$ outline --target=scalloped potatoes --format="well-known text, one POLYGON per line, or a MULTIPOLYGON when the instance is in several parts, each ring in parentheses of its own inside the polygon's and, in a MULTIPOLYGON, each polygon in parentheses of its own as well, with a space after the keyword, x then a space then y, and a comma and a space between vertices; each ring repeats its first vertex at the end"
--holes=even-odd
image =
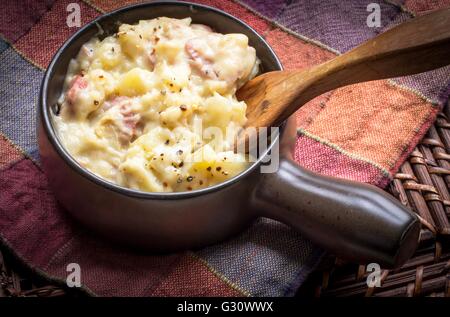
POLYGON ((64 92, 61 98, 60 113, 53 118, 59 138, 67 150, 81 165, 99 176, 123 186, 144 191, 157 192, 188 191, 213 185, 224 181, 238 174, 248 166, 248 158, 232 151, 232 138, 226 138, 245 125, 246 104, 236 99, 235 93, 238 88, 257 74, 259 63, 254 49, 248 45, 248 38, 241 34, 217 34, 207 26, 192 24, 190 18, 178 20, 163 17, 151 20, 143 20, 135 25, 122 24, 117 33, 102 40, 95 38, 84 44, 76 58, 71 61, 65 80, 64 92))

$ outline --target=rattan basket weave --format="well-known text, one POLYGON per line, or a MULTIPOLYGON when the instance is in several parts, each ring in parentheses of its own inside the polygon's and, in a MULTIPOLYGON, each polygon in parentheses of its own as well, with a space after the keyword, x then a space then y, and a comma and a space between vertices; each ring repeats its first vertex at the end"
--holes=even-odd
MULTIPOLYGON (((447 105, 427 134, 395 176, 388 189, 391 193, 420 216, 423 225, 420 246, 414 256, 401 268, 394 271, 383 270, 381 276, 381 287, 369 288, 366 282, 367 276, 366 267, 347 263, 330 256, 324 261, 318 269, 299 290, 298 296, 443 296, 450 297, 450 125, 450 107, 447 105)), ((0 248, 0 296, 54 296, 81 295, 82 293, 48 281, 27 269, 6 250, 0 248)))
POLYGON ((298 296, 375 296, 384 297, 401 296, 405 297, 424 296, 450 297, 450 144, 450 106, 447 105, 427 134, 402 166, 400 170, 395 176, 388 189, 399 200, 420 216, 423 226, 420 238, 420 245, 414 256, 402 268, 395 270, 384 270, 381 274, 381 287, 375 287, 371 288, 367 286, 367 274, 365 266, 346 263, 331 256, 324 260, 321 266, 299 290, 298 296))

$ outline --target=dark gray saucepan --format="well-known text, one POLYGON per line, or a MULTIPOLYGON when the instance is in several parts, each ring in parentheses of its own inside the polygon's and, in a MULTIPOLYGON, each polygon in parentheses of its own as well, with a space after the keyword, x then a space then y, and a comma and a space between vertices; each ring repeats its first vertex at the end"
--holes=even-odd
MULTIPOLYGON (((153 250, 168 251, 199 247, 219 242, 241 231, 257 217, 268 217, 288 224, 320 246, 344 258, 361 263, 376 262, 385 267, 397 267, 411 256, 417 245, 420 227, 417 217, 405 209, 401 204, 381 190, 369 185, 320 176, 305 170, 292 161, 292 152, 295 140, 295 128, 292 122, 288 122, 281 131, 281 153, 279 170, 275 173, 261 174, 259 168, 265 153, 248 169, 236 177, 223 183, 207 188, 190 192, 172 193, 148 193, 124 188, 101 179, 83 168, 64 149, 56 136, 51 120, 52 109, 60 95, 69 60, 76 55, 82 44, 98 33, 100 26, 107 35, 117 31, 119 23, 135 23, 139 20, 165 16, 177 18, 191 17, 195 23, 206 24, 223 33, 242 33, 247 35, 262 62, 263 72, 283 69, 280 62, 266 42, 252 29, 241 21, 221 11, 208 7, 194 4, 165 2, 141 4, 127 7, 102 16, 79 30, 59 49, 48 68, 41 87, 39 111, 39 142, 42 164, 57 199, 73 216, 92 230, 122 243, 153 250)), ((271 146, 279 141, 276 137, 271 146)))

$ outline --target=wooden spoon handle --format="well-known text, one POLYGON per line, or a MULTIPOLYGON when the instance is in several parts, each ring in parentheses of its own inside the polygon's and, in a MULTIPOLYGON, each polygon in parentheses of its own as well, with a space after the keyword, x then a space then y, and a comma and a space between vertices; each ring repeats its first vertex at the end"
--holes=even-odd
POLYGON ((323 64, 319 69, 324 72, 332 71, 332 77, 328 77, 326 82, 334 88, 344 85, 360 82, 415 74, 435 69, 450 64, 450 8, 416 18, 395 27, 385 32, 343 55, 336 58, 328 63, 323 64))
MULTIPOLYGON (((249 113, 247 126, 277 126, 283 122, 301 106, 315 97, 325 92, 350 84, 413 74, 432 70, 450 64, 450 8, 449 8, 412 19, 389 30, 350 51, 331 60, 305 71, 288 71, 267 73, 260 76, 265 82, 265 89, 281 90, 271 93, 271 109, 261 117, 261 112, 249 113), (279 100, 272 102, 277 92, 279 100)), ((247 93, 259 93, 248 88, 247 93)), ((247 98, 241 95, 242 100, 247 98)))

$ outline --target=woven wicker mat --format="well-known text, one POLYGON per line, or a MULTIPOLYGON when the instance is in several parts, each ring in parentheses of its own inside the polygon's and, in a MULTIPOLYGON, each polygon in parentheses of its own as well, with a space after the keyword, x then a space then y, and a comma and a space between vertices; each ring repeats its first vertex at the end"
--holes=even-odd
MULTIPOLYGON (((427 134, 395 176, 387 190, 421 217, 423 226, 419 248, 415 254, 402 268, 392 271, 384 270, 381 274, 381 287, 369 288, 366 282, 368 273, 365 266, 346 263, 330 255, 298 292, 298 296, 442 296, 450 297, 450 228, 447 221, 450 216, 450 107, 447 105, 427 134)), ((84 295, 79 292, 51 282, 25 269, 10 254, 7 250, 0 250, 0 296, 73 296, 84 295)))
POLYGON ((384 297, 401 296, 405 297, 424 296, 450 297, 450 229, 448 224, 450 216, 450 115, 450 107, 448 103, 443 112, 438 117, 435 123, 395 176, 387 190, 420 216, 423 224, 420 239, 420 245, 414 256, 400 269, 381 272, 381 287, 368 288, 367 283, 368 274, 365 266, 346 263, 331 256, 326 259, 319 270, 314 273, 298 292, 298 296, 375 296, 384 297))

